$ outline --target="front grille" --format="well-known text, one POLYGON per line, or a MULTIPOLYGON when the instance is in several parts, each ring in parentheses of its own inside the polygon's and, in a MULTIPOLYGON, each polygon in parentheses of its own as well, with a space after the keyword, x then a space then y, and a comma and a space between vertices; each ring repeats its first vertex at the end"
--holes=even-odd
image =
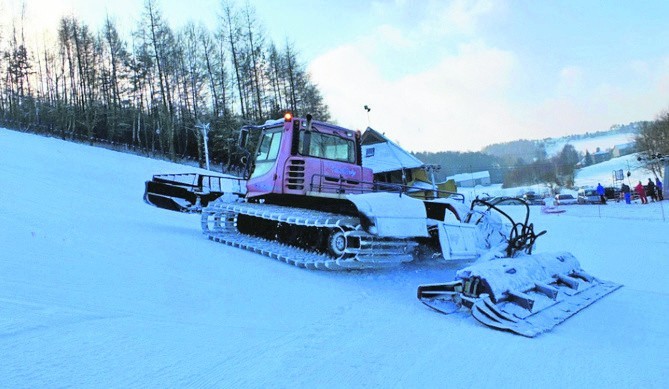
POLYGON ((288 161, 286 169, 286 178, 287 176, 286 185, 287 189, 292 190, 296 190, 303 191, 305 187, 305 161, 301 159, 292 159, 288 161))

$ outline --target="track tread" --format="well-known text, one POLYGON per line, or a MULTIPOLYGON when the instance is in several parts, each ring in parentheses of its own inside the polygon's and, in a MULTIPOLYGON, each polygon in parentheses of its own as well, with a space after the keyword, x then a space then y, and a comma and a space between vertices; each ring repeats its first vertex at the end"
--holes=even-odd
POLYGON ((324 212, 266 204, 242 203, 214 203, 202 211, 202 231, 210 240, 250 251, 302 268, 313 270, 347 270, 390 268, 414 259, 410 253, 415 243, 403 240, 381 239, 358 229, 359 219, 355 217, 324 212), (269 240, 239 233, 236 226, 236 218, 237 214, 242 214, 288 224, 318 228, 347 228, 350 235, 360 240, 360 248, 347 249, 347 257, 336 258, 269 240))

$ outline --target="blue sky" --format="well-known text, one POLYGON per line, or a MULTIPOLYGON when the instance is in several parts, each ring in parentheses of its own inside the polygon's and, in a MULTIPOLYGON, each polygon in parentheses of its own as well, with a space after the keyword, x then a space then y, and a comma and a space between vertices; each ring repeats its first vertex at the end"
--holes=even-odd
MULTIPOLYGON (((476 151, 487 144, 517 139, 536 139, 608 129, 612 125, 652 119, 669 107, 669 33, 666 25, 669 5, 667 1, 632 2, 628 1, 418 0, 337 1, 305 0, 251 1, 266 32, 278 45, 292 43, 320 88, 335 120, 342 125, 363 130, 369 124, 411 151, 466 150, 476 151), (373 108, 368 116, 364 104, 373 108)), ((77 14, 93 26, 100 25, 107 11, 126 30, 134 28, 141 12, 142 2, 127 0, 29 0, 27 17, 40 26, 49 26, 49 20, 69 12, 77 14)), ((216 0, 159 0, 158 4, 173 27, 177 28, 188 20, 215 25, 220 3, 216 0)), ((15 13, 18 0, 0 0, 0 7, 15 13)))

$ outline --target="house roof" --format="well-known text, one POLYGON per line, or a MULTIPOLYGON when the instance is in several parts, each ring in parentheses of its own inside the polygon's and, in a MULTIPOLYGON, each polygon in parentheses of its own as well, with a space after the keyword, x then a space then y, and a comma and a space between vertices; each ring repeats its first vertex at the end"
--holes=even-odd
POLYGON ((452 176, 447 177, 447 180, 453 179, 455 182, 459 182, 478 179, 486 178, 490 178, 490 176, 489 171, 480 171, 478 172, 457 174, 452 176))
POLYGON ((368 127, 362 135, 362 148, 363 166, 370 168, 375 173, 381 173, 406 169, 412 169, 424 166, 424 163, 392 141, 387 138, 382 134, 368 127))

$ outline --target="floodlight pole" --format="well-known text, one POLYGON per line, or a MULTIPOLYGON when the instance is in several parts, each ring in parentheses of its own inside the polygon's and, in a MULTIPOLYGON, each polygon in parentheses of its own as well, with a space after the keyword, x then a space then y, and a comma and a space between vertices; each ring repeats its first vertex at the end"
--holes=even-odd
POLYGON ((196 127, 201 129, 203 133, 204 145, 205 156, 206 168, 208 170, 210 170, 210 168, 208 150, 208 133, 210 125, 210 123, 205 123, 207 124, 200 124, 196 125, 196 127))

